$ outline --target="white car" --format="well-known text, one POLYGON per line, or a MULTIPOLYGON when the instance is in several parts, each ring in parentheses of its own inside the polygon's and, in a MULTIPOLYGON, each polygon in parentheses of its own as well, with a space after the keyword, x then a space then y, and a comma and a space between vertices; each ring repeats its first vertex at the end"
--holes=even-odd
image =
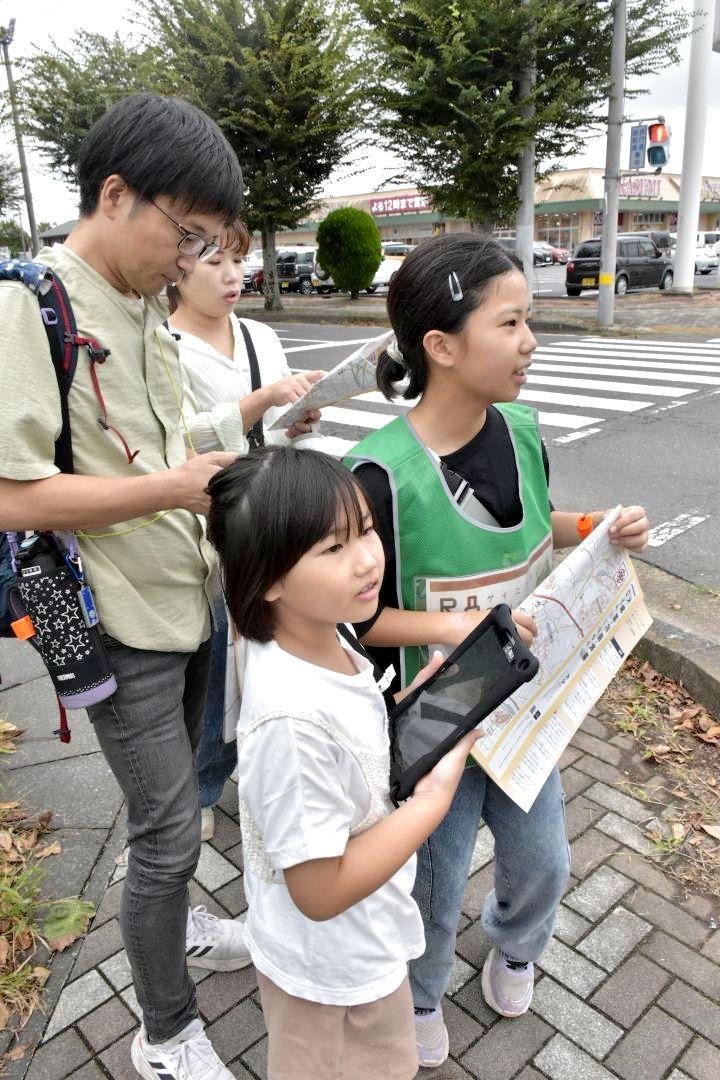
POLYGON ((713 272, 717 272, 720 260, 717 254, 712 254, 704 247, 697 247, 695 255, 695 266, 694 270, 695 274, 708 275, 713 272))
POLYGON ((371 284, 367 289, 367 292, 374 293, 378 287, 384 287, 389 285, 403 261, 405 256, 400 254, 394 255, 385 255, 383 252, 383 258, 378 268, 371 284))

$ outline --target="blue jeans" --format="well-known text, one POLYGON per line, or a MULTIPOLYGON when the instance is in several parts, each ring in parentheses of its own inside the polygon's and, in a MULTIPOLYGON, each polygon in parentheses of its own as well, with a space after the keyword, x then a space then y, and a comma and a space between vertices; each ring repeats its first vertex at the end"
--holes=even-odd
POLYGON ((114 639, 105 637, 110 663, 119 687, 113 696, 87 709, 104 755, 123 792, 127 803, 129 856, 120 909, 120 927, 149 1041, 160 1042, 171 1038, 197 1016, 195 986, 187 971, 185 948, 189 882, 197 865, 200 849, 200 820, 194 753, 199 743, 208 675, 209 641, 193 654, 146 651, 128 647, 114 639))
POLYGON ((215 806, 221 796, 224 785, 237 763, 237 745, 235 741, 226 744, 223 738, 223 725, 227 655, 227 638, 228 624, 224 604, 220 603, 215 608, 216 629, 211 640, 211 657, 208 689, 201 740, 198 750, 197 760, 200 806, 204 808, 215 806))
POLYGON ((484 819, 495 839, 495 868, 494 887, 485 900, 482 916, 482 927, 492 943, 519 961, 535 961, 549 941, 553 930, 556 912, 569 876, 570 856, 564 818, 564 800, 559 771, 554 768, 527 815, 477 766, 466 768, 447 816, 419 850, 417 872, 413 894, 423 917, 426 939, 425 954, 409 963, 410 980, 415 1008, 435 1008, 440 1004, 448 983, 454 956, 457 926, 480 820, 484 819))

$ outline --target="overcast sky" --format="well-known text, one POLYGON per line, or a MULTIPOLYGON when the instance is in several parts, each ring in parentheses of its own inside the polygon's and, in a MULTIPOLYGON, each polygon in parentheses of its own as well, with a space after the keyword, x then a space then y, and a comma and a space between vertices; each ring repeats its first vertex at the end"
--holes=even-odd
MULTIPOLYGON (((126 27, 132 4, 121 0, 38 0, 31 4, 22 5, 16 0, 0 0, 0 24, 6 25, 13 14, 17 21, 11 56, 16 58, 49 46, 51 38, 66 46, 78 28, 109 34, 126 27)), ((643 87, 649 93, 626 104, 625 115, 631 117, 664 114, 672 130, 670 172, 681 172, 685 102, 690 44, 686 40, 683 44, 684 61, 680 64, 644 81, 643 87)), ((76 215, 76 196, 63 183, 49 175, 37 153, 26 147, 37 220, 59 223, 76 215)), ((328 182, 325 194, 346 194, 375 190, 397 169, 394 159, 383 153, 364 150, 358 157, 358 164, 351 163, 328 182)), ((708 112, 703 169, 705 175, 720 177, 720 139, 716 138, 720 127, 720 52, 712 55, 710 108, 708 112)), ((562 163, 567 167, 584 166, 604 167, 605 139, 600 136, 589 140, 583 154, 562 163)), ((629 134, 626 128, 622 156, 622 166, 627 166, 629 134)), ((4 67, 0 76, 0 86, 5 87, 4 67)), ((693 3, 689 2, 677 5, 692 9, 693 3)), ((703 0, 709 8, 713 0, 703 0)), ((4 143, 10 135, 4 131, 4 143)))

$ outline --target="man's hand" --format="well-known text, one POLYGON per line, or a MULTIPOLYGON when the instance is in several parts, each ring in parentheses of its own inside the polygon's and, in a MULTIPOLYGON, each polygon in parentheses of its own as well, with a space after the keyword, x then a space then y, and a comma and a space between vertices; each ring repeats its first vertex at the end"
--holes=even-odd
POLYGON ((270 399, 270 404, 276 407, 294 403, 304 396, 311 388, 313 384, 327 373, 322 370, 301 372, 268 385, 267 389, 270 399))
MULTIPOLYGON (((488 614, 488 610, 478 610, 447 614, 447 629, 443 635, 442 643, 454 648, 462 642, 471 632, 488 614)), ((538 632, 536 624, 530 616, 518 610, 513 610, 512 615, 519 637, 525 644, 529 646, 538 632)))
POLYGON ((220 470, 232 464, 238 456, 232 452, 213 451, 205 454, 196 455, 171 471, 171 475, 174 481, 171 494, 169 509, 178 508, 188 510, 194 513, 206 515, 210 506, 210 500, 206 490, 212 476, 220 470))
POLYGON ((641 552, 647 547, 649 534, 649 523, 645 509, 640 506, 632 506, 626 508, 622 508, 617 519, 610 528, 609 535, 612 543, 632 551, 641 552))

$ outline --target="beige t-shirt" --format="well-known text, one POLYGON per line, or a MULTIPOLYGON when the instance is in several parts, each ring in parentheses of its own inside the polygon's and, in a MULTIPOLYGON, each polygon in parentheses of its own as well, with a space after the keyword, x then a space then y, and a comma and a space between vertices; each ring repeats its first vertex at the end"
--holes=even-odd
MULTIPOLYGON (((137 456, 130 464, 118 436, 100 427, 101 408, 92 384, 87 350, 81 347, 69 398, 70 422, 76 474, 125 478, 176 467, 187 458, 180 422, 182 379, 175 342, 162 325, 166 313, 157 298, 134 301, 123 296, 69 248, 59 245, 39 252, 37 259, 56 269, 70 296, 79 334, 95 337, 111 354, 96 372, 111 424, 119 430, 137 456)), ((148 650, 192 652, 209 636, 211 626, 207 590, 213 559, 197 515, 176 509, 152 522, 150 517, 89 530, 80 539, 80 550, 88 581, 93 589, 103 630, 129 646, 148 650)), ((0 359, 0 477, 23 481, 49 477, 58 471, 54 464, 54 442, 61 430, 60 398, 37 299, 22 283, 4 282, 0 284, 0 324, 4 328, 0 359)))

